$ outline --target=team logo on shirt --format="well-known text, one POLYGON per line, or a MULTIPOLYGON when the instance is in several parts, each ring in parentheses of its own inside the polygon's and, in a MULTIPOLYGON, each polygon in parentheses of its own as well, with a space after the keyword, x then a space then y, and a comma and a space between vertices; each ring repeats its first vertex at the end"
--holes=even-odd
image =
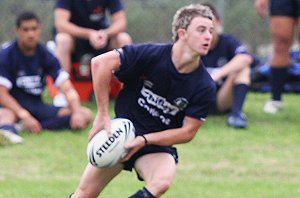
POLYGON ((185 98, 180 97, 176 99, 175 98, 174 102, 177 107, 182 111, 183 110, 187 107, 188 103, 187 99, 185 98))
POLYGON ((138 99, 138 104, 148 112, 148 113, 154 117, 158 117, 161 121, 163 123, 167 125, 169 125, 171 121, 168 117, 177 115, 178 112, 182 110, 187 106, 188 102, 186 99, 181 97, 174 100, 175 105, 171 104, 167 99, 155 93, 151 90, 153 83, 149 81, 145 81, 144 84, 143 88, 141 90, 141 95, 138 99))
POLYGON ((37 75, 33 75, 35 76, 21 76, 17 77, 16 82, 16 86, 22 89, 26 92, 35 95, 40 95, 43 91, 43 86, 41 81, 41 77, 37 75))
POLYGON ((97 22, 95 21, 100 21, 103 17, 103 8, 99 6, 97 6, 93 11, 93 13, 89 16, 90 20, 90 21, 97 22))

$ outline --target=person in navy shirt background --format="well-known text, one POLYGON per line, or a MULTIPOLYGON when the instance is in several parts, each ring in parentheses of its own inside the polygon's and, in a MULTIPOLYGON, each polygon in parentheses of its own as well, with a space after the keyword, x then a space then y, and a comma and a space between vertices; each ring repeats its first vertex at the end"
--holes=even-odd
POLYGON ((56 44, 56 54, 66 72, 71 72, 71 53, 75 61, 88 52, 94 56, 104 53, 111 49, 122 47, 123 45, 132 43, 131 37, 125 32, 127 23, 126 15, 124 9, 124 5, 122 1, 123 0, 56 0, 54 14, 56 34, 55 38, 56 44), (109 12, 111 16, 111 24, 110 24, 105 12, 109 12))
POLYGON ((200 57, 208 52, 212 37, 213 21, 213 15, 209 8, 198 4, 183 7, 176 12, 172 25, 174 44, 142 44, 126 46, 98 56, 92 59, 92 68, 93 82, 97 105, 97 115, 89 135, 89 140, 103 128, 110 134, 110 119, 108 108, 109 98, 108 93, 109 89, 108 85, 114 73, 120 81, 124 83, 124 87, 121 91, 116 101, 115 108, 116 118, 126 118, 132 121, 136 129, 136 138, 129 144, 124 146, 131 151, 121 162, 110 168, 101 168, 95 167, 89 163, 84 171, 79 186, 71 198, 83 197, 96 198, 105 187, 122 169, 129 170, 135 169, 140 179, 145 181, 145 187, 130 196, 131 198, 154 197, 160 197, 168 190, 175 176, 178 159, 177 151, 173 145, 187 143, 193 139, 204 122, 216 99, 216 88, 214 82, 202 64, 200 57))
POLYGON ((247 128, 247 120, 244 113, 242 111, 243 105, 251 83, 250 76, 250 66, 253 60, 246 48, 238 39, 231 35, 222 33, 220 31, 222 27, 220 17, 215 7, 210 4, 204 4, 211 8, 215 16, 214 24, 215 26, 212 43, 211 47, 207 55, 202 57, 202 60, 207 69, 216 83, 218 89, 217 92, 217 98, 214 113, 222 113, 229 112, 229 116, 227 122, 228 126, 236 128, 247 128))
POLYGON ((68 73, 62 69, 59 62, 55 56, 43 45, 39 41, 41 30, 41 25, 37 16, 31 12, 24 12, 17 17, 16 24, 16 29, 17 39, 11 42, 8 46, 1 50, 0 55, 0 103, 2 110, 9 111, 12 118, 9 122, 0 126, 0 129, 4 131, 1 136, 8 143, 15 143, 14 138, 11 134, 17 135, 13 125, 19 120, 23 122, 25 129, 32 133, 39 133, 43 129, 55 130, 64 128, 79 129, 85 128, 92 118, 92 114, 90 110, 80 105, 79 97, 77 93, 70 82, 68 73), (64 108, 56 107, 47 104, 42 101, 42 94, 44 90, 45 82, 45 77, 49 75, 54 79, 55 84, 65 95, 70 106, 64 108))

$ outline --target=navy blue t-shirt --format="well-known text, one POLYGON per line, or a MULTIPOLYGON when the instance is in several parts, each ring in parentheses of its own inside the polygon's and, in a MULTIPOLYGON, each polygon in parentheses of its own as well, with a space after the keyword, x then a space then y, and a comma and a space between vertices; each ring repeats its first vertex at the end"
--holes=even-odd
POLYGON ((124 6, 122 0, 56 0, 55 8, 60 8, 68 10, 71 12, 71 17, 70 21, 75 24, 82 27, 94 29, 96 30, 103 29, 107 28, 109 25, 105 12, 109 11, 111 15, 121 10, 123 10, 124 6))
POLYGON ((53 78, 56 86, 58 86, 69 77, 68 73, 61 69, 60 63, 54 55, 42 44, 38 44, 36 50, 35 54, 32 56, 25 56, 19 49, 17 41, 15 39, 9 46, 5 48, 0 51, 0 84, 8 88, 12 96, 21 104, 27 101, 41 101, 41 95, 44 89, 45 85, 45 78, 48 74, 53 78))
POLYGON ((117 99, 115 108, 116 116, 130 119, 135 126, 137 135, 142 134, 160 131, 168 129, 182 127, 185 115, 187 116, 202 120, 205 120, 210 109, 214 103, 215 99, 215 84, 208 73, 201 64, 195 71, 187 74, 182 74, 177 71, 171 59, 172 44, 142 44, 138 45, 126 46, 117 50, 120 54, 121 64, 120 70, 115 73, 119 80, 124 83, 124 87, 119 94, 117 99))
POLYGON ((240 54, 249 54, 245 46, 241 44, 241 42, 232 36, 227 34, 222 34, 219 36, 219 40, 217 44, 213 49, 209 50, 208 54, 202 57, 202 60, 204 64, 207 68, 216 68, 221 67, 230 61, 235 55, 240 54))

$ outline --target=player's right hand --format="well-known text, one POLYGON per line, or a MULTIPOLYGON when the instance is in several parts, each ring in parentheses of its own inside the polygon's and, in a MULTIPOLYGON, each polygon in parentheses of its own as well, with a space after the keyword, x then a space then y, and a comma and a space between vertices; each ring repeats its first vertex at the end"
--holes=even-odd
POLYGON ((26 129, 27 129, 29 133, 40 133, 42 128, 41 127, 40 123, 32 116, 31 115, 27 117, 22 119, 22 120, 24 124, 26 129))
POLYGON ((108 136, 111 136, 111 126, 110 121, 111 123, 111 118, 107 115, 101 115, 97 114, 94 120, 92 129, 91 129, 89 133, 88 138, 89 141, 99 132, 104 129, 108 134, 108 136))

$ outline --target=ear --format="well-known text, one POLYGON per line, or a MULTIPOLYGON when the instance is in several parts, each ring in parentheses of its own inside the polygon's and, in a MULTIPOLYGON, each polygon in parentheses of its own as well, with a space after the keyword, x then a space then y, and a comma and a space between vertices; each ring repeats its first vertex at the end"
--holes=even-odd
POLYGON ((18 34, 19 28, 17 26, 14 30, 15 34, 18 34))
POLYGON ((177 30, 178 36, 179 39, 183 38, 186 34, 186 30, 181 28, 177 30))

